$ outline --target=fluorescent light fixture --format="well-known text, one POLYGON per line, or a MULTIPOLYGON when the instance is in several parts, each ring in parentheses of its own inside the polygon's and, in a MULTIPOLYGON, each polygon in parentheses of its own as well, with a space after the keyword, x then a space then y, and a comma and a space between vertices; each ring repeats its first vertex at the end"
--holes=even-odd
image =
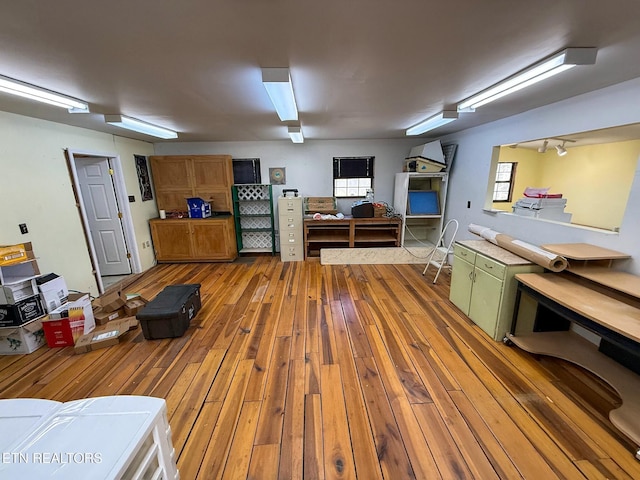
POLYGON ((87 103, 77 99, 60 94, 32 85, 0 75, 0 91, 45 103, 67 109, 72 113, 89 113, 89 107, 87 103))
POLYGON ((118 127, 157 137, 165 139, 171 139, 179 137, 176 132, 165 128, 122 115, 104 115, 105 122, 118 127))
POLYGON ((444 111, 427 119, 420 123, 413 126, 406 130, 406 136, 412 136, 419 135, 428 131, 432 130, 456 120, 458 117, 458 112, 454 111, 444 111))
POLYGON ((289 71, 289 68, 262 68, 262 81, 272 102, 281 121, 294 121, 298 119, 298 113, 289 71))
POLYGON ((568 48, 548 58, 493 86, 488 89, 465 100, 456 106, 458 111, 472 111, 481 106, 524 88, 578 65, 589 65, 595 63, 597 48, 568 48))
POLYGON ((302 132, 301 127, 288 127, 288 133, 293 143, 303 143, 304 141, 303 133, 302 132))

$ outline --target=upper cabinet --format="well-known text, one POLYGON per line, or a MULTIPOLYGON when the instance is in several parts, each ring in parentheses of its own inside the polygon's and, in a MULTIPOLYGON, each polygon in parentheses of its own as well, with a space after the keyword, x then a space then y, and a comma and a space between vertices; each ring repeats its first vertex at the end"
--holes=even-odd
POLYGON ((232 212, 231 186, 233 181, 232 159, 230 155, 196 155, 186 156, 181 155, 177 156, 151 156, 150 161, 158 209, 170 211, 187 211, 186 198, 199 197, 210 203, 213 211, 220 212, 232 212))

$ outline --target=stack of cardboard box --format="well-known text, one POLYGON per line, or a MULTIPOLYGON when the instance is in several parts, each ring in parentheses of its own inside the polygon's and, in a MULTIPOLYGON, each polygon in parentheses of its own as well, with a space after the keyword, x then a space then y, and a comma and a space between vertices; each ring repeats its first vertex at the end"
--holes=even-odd
POLYGON ((45 313, 40 297, 36 280, 40 275, 39 268, 33 252, 31 242, 21 244, 0 246, 0 354, 20 354, 31 353, 44 344, 44 338, 41 319, 45 313))
POLYGON ((125 333, 136 328, 140 324, 135 317, 138 310, 148 302, 145 298, 137 294, 126 295, 121 291, 110 291, 93 301, 93 314, 95 321, 99 326, 95 331, 87 332, 75 340, 74 353, 86 353, 98 349, 118 344, 125 333))
POLYGON ((29 354, 47 343, 49 347, 79 346, 76 352, 81 353, 117 343, 124 333, 138 325, 135 315, 148 301, 138 294, 126 295, 119 291, 110 292, 92 301, 89 293, 70 293, 63 277, 52 273, 41 276, 31 243, 0 246, 0 354, 29 354), (96 324, 102 327, 96 330, 96 324))

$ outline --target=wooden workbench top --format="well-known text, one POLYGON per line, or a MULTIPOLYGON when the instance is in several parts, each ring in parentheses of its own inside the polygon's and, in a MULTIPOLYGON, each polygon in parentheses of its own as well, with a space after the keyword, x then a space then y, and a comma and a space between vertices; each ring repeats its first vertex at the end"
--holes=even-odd
POLYGON ((538 274, 533 273, 529 274, 518 274, 514 277, 520 282, 559 304, 605 327, 637 342, 640 342, 640 309, 618 300, 573 281, 564 274, 548 273, 538 274))
POLYGON ((631 255, 586 243, 564 243, 562 244, 547 244, 540 246, 544 249, 548 251, 564 257, 568 259, 579 260, 610 260, 630 258, 631 255))

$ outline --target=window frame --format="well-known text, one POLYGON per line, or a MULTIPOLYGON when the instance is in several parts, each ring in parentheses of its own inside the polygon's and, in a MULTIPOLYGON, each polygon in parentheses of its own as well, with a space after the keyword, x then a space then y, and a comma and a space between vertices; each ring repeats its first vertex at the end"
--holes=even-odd
POLYGON ((260 158, 233 158, 232 161, 233 178, 234 184, 262 184, 261 175, 260 158), (240 165, 242 164, 247 165, 251 163, 253 174, 252 181, 245 182, 237 181, 240 179, 236 179, 236 165, 240 165))
POLYGON ((375 156, 359 156, 355 157, 333 157, 333 196, 337 198, 366 198, 366 190, 373 190, 374 178, 374 164, 375 156), (366 161, 361 169, 353 164, 350 169, 346 168, 346 163, 352 161, 366 161), (358 195, 348 195, 348 188, 356 188, 358 195), (343 187, 337 187, 337 180, 346 180, 346 185, 343 187), (343 188, 347 189, 346 195, 338 194, 338 188, 343 188), (348 186, 349 182, 353 183, 355 180, 358 186, 348 186), (365 185, 360 186, 361 182, 365 185))
POLYGON ((511 203, 512 201, 515 178, 517 167, 518 162, 499 162, 497 166, 496 174, 496 178, 494 184, 492 199, 492 202, 497 203, 511 203), (500 184, 509 184, 509 191, 507 199, 500 200, 494 199, 497 191, 496 187, 500 184), (510 177, 508 181, 502 180, 498 180, 499 170, 500 166, 505 164, 510 164, 511 168, 510 177))

